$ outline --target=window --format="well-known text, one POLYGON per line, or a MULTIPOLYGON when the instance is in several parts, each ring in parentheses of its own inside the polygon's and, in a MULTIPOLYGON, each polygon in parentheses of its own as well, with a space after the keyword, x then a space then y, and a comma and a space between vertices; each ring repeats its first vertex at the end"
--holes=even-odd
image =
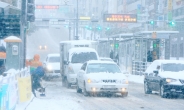
POLYGON ((162 67, 162 71, 168 71, 175 72, 184 71, 184 64, 170 63, 166 63, 168 64, 163 64, 162 67))
POLYGON ((121 73, 120 69, 119 68, 116 64, 109 64, 103 63, 105 64, 101 63, 92 63, 94 64, 89 64, 87 67, 87 73, 99 73, 103 72, 108 73, 121 73))
POLYGON ((97 56, 95 52, 82 52, 80 53, 73 53, 71 60, 71 63, 83 63, 90 60, 97 60, 97 56))
POLYGON ((54 56, 56 57, 51 57, 49 58, 49 62, 53 63, 58 62, 60 62, 60 57, 58 56, 54 56))

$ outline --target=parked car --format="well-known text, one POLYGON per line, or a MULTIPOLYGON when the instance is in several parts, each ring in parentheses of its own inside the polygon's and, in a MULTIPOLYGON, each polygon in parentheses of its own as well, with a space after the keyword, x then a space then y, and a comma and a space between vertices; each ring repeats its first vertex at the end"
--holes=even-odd
POLYGON ((77 75, 77 91, 78 93, 83 92, 85 96, 87 96, 91 94, 97 94, 102 93, 106 94, 121 93, 123 97, 128 95, 128 80, 124 73, 120 70, 119 66, 114 62, 108 61, 92 60, 83 64, 80 70, 77 75))
POLYGON ((100 60, 103 61, 110 61, 114 62, 111 58, 105 57, 100 57, 100 60))
POLYGON ((160 96, 164 98, 165 98, 168 96, 174 95, 178 95, 180 94, 184 95, 184 63, 183 61, 173 60, 155 60, 147 69, 145 72, 144 87, 145 94, 151 94, 153 90, 159 92, 160 96))
POLYGON ((58 54, 48 54, 45 61, 44 60, 43 66, 45 70, 45 77, 48 79, 55 77, 57 77, 61 76, 60 71, 60 55, 58 54))

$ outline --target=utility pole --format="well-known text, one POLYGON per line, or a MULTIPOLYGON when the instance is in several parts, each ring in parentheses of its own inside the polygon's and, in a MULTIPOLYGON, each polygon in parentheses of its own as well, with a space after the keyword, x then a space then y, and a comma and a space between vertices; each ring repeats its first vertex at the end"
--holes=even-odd
MULTIPOLYGON (((77 1, 77 6, 76 19, 76 38, 79 38, 78 37, 78 0, 77 1)), ((75 39, 77 40, 79 39, 75 39)))
POLYGON ((25 31, 26 23, 27 19, 26 21, 27 12, 26 14, 27 8, 26 10, 27 0, 22 0, 21 7, 21 32, 20 37, 22 40, 23 41, 21 45, 19 50, 20 56, 20 68, 24 68, 25 66, 26 52, 25 53, 26 47, 25 43, 26 41, 25 36, 26 38, 26 31, 25 33, 26 29, 25 31))

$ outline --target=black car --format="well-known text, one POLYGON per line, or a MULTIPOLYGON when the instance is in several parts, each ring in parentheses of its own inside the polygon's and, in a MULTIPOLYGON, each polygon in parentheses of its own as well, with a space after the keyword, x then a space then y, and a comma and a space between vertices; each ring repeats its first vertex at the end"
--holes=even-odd
POLYGON ((169 97, 167 96, 180 95, 178 94, 184 95, 184 62, 176 60, 155 60, 147 69, 145 72, 144 87, 145 94, 151 94, 153 90, 159 92, 160 96, 164 98, 169 97))

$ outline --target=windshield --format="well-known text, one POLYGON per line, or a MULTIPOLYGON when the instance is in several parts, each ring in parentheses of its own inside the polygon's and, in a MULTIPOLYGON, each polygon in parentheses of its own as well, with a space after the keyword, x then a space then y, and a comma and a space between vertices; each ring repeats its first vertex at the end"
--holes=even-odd
POLYGON ((58 62, 60 62, 60 57, 50 57, 49 60, 49 62, 53 63, 58 62))
POLYGON ((97 56, 95 52, 83 52, 79 53, 75 53, 73 54, 71 59, 71 63, 83 63, 90 60, 97 60, 97 56))
POLYGON ((183 64, 170 63, 166 64, 163 64, 163 66, 162 70, 164 71, 168 71, 175 72, 184 71, 184 64, 183 64))
POLYGON ((119 68, 116 64, 109 64, 103 63, 105 64, 101 63, 96 63, 94 64, 89 64, 87 67, 87 73, 98 73, 102 72, 113 73, 121 73, 120 69, 119 68))

